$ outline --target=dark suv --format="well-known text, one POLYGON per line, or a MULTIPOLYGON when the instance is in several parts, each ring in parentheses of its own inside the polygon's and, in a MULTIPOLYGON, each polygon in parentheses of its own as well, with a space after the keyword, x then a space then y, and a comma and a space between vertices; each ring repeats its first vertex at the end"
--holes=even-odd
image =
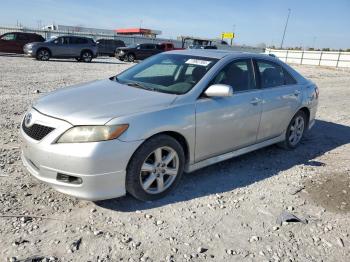
POLYGON ((9 32, 4 34, 0 36, 0 52, 17 53, 23 53, 23 48, 25 44, 33 42, 44 42, 45 40, 42 36, 34 33, 13 32, 9 32))
POLYGON ((98 48, 98 53, 99 55, 103 55, 114 56, 114 54, 117 48, 121 47, 125 47, 125 43, 124 42, 120 40, 106 39, 100 39, 96 41, 98 48))
POLYGON ((70 36, 61 36, 42 43, 31 43, 24 46, 24 52, 29 56, 35 57, 39 60, 46 61, 51 58, 74 58, 78 61, 91 62, 92 58, 97 57, 97 45, 93 39, 84 37, 70 36))
POLYGON ((164 52, 164 47, 158 44, 149 43, 145 43, 143 44, 133 45, 126 47, 117 48, 116 51, 115 55, 119 60, 124 61, 134 62, 136 60, 142 60, 159 53, 164 52))

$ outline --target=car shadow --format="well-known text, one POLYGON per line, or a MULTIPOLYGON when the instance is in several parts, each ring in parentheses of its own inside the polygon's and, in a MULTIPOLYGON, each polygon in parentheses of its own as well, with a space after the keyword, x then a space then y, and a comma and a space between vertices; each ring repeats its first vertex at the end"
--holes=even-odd
POLYGON ((274 145, 210 166, 188 174, 184 174, 177 188, 164 198, 156 201, 148 202, 142 202, 135 199, 129 195, 119 198, 95 202, 99 206, 108 209, 123 212, 130 212, 138 210, 145 210, 175 203, 189 200, 217 193, 221 193, 244 187, 276 175, 297 165, 303 164, 313 166, 321 166, 326 164, 313 159, 340 146, 350 143, 350 127, 334 123, 321 120, 317 120, 315 125, 312 130, 308 132, 299 146, 294 150, 285 150, 274 145))
POLYGON ((10 53, 0 52, 0 56, 13 57, 23 57, 24 55, 25 54, 15 53, 10 53))

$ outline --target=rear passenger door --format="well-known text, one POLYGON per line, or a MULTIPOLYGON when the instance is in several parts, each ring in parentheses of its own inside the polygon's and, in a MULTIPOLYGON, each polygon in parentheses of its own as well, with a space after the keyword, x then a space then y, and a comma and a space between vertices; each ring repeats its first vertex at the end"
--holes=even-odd
POLYGON ((286 129, 291 119, 300 105, 302 98, 301 88, 293 77, 280 65, 271 61, 263 60, 256 60, 255 62, 256 70, 262 91, 263 106, 262 107, 262 113, 257 142, 277 137, 282 134, 286 129))
POLYGON ((70 52, 69 52, 71 57, 80 57, 81 53, 81 51, 87 47, 88 41, 87 39, 83 38, 76 37, 72 37, 71 39, 70 37, 70 52))

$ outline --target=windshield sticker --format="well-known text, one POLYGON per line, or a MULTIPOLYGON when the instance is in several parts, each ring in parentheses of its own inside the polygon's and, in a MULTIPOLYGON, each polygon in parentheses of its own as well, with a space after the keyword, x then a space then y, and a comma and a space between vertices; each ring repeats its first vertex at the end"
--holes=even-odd
POLYGON ((190 64, 202 66, 208 66, 212 61, 203 60, 195 59, 189 59, 184 63, 189 64, 190 64))

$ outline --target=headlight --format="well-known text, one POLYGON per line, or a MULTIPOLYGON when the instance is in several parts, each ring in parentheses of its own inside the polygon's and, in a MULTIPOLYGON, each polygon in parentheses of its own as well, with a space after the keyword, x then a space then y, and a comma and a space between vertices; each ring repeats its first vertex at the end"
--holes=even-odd
POLYGON ((117 138, 128 129, 129 125, 127 124, 123 124, 121 125, 99 126, 79 126, 73 127, 65 132, 58 140, 57 143, 72 143, 89 142, 93 142, 111 140, 117 138))
POLYGON ((119 54, 123 55, 124 53, 124 51, 119 51, 119 54))

